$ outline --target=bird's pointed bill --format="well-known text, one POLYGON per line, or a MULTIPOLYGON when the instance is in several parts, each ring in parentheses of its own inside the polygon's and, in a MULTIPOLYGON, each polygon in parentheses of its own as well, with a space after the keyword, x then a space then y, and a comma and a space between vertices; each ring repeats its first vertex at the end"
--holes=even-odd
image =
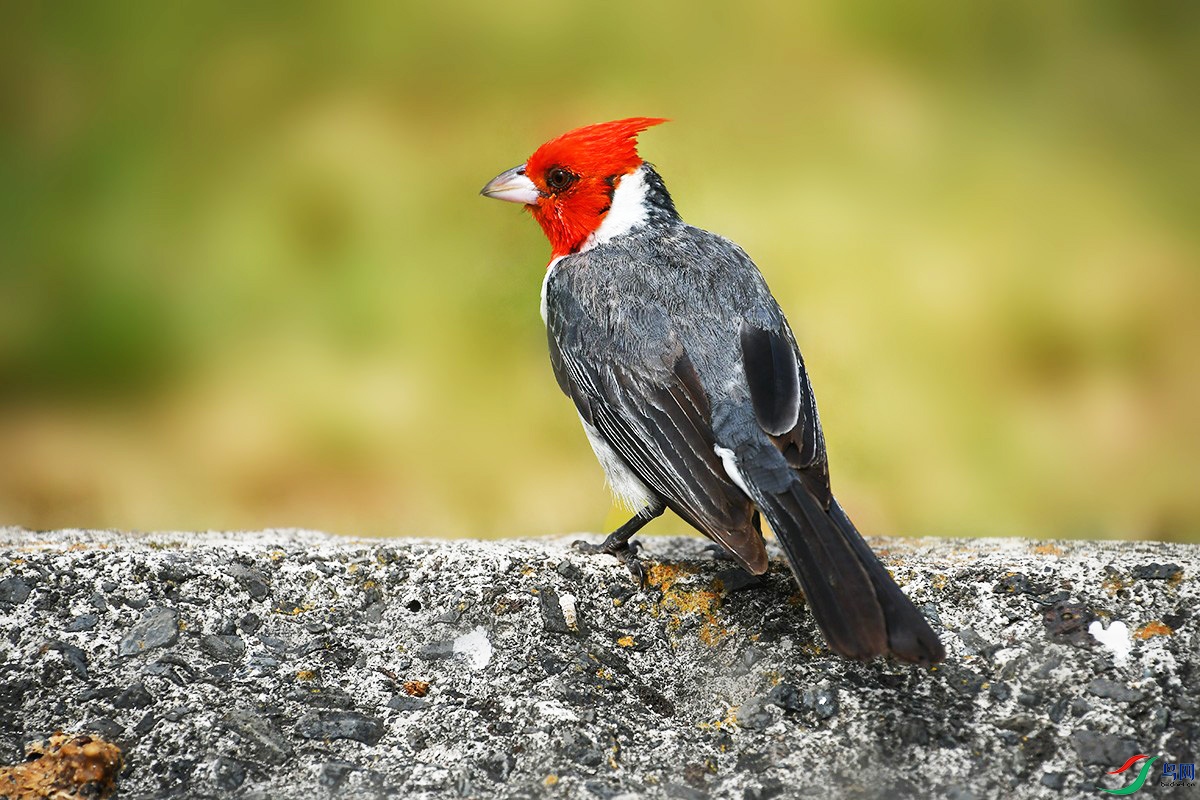
POLYGON ((491 198, 530 205, 536 204, 540 196, 540 192, 532 181, 525 175, 525 165, 520 165, 504 172, 494 178, 483 187, 480 194, 491 198))

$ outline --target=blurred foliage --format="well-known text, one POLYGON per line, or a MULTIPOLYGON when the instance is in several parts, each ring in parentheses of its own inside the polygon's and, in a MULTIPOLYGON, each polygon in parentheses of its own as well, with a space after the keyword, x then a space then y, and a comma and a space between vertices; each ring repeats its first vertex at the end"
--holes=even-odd
POLYGON ((521 161, 543 140, 580 124, 643 113, 675 120, 644 135, 642 152, 663 172, 686 219, 737 240, 756 258, 792 320, 818 389, 838 493, 867 533, 1200 538, 1200 193, 1200 8, 1197 3, 1003 0, 913 3, 566 3, 543 0, 515 4, 4 3, 0 18, 0 521, 42 527, 225 528, 294 525, 365 534, 516 535, 603 528, 617 522, 570 403, 558 393, 548 366, 537 298, 548 250, 531 218, 475 194, 489 177, 521 161))

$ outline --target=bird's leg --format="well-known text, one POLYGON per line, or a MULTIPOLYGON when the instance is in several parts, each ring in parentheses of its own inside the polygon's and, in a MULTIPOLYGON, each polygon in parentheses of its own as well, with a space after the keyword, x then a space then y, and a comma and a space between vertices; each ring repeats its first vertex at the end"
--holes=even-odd
POLYGON ((635 534, 648 523, 662 514, 666 505, 659 501, 647 506, 638 512, 629 520, 612 533, 599 545, 594 545, 582 540, 575 541, 573 547, 585 553, 601 553, 614 556, 627 567, 640 587, 645 587, 647 583, 645 571, 636 555, 641 543, 629 541, 635 534))

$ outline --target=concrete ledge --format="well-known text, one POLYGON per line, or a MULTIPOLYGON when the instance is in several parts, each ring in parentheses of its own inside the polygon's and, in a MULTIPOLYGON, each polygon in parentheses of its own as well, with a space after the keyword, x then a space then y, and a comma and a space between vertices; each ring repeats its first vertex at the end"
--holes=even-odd
POLYGON ((55 732, 85 733, 119 745, 125 756, 118 797, 719 797, 1097 797, 1096 786, 1125 787, 1134 773, 1106 777, 1137 752, 1194 763, 1200 741, 1197 546, 1150 543, 879 539, 873 543, 906 591, 933 620, 949 651, 947 663, 928 671, 885 662, 851 663, 829 655, 781 561, 761 583, 702 553, 703 539, 645 538, 652 588, 639 593, 614 559, 573 553, 570 539, 479 541, 354 540, 298 531, 194 535, 67 531, 40 533, 0 528, 0 764, 20 762, 25 744, 55 732))

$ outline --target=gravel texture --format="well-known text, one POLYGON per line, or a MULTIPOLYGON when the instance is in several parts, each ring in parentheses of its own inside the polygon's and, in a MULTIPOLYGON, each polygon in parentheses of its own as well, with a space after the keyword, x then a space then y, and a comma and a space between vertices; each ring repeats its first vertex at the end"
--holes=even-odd
MULTIPOLYGON (((877 798, 1107 797, 1096 788, 1126 786, 1134 772, 1105 776, 1137 752, 1195 763, 1200 737, 1199 547, 1156 543, 879 539, 873 544, 944 639, 948 661, 929 671, 884 661, 856 664, 830 655, 781 561, 759 580, 705 554, 699 538, 645 538, 650 587, 640 592, 614 558, 575 553, 568 538, 494 541, 357 540, 299 531, 187 535, 73 531, 35 532, 0 528, 0 765, 20 762, 26 745, 60 730, 116 743, 125 756, 117 797, 278 798, 348 797, 774 798, 816 796, 877 798)), ((1142 791, 1196 797, 1197 787, 1148 787, 1142 791)))

